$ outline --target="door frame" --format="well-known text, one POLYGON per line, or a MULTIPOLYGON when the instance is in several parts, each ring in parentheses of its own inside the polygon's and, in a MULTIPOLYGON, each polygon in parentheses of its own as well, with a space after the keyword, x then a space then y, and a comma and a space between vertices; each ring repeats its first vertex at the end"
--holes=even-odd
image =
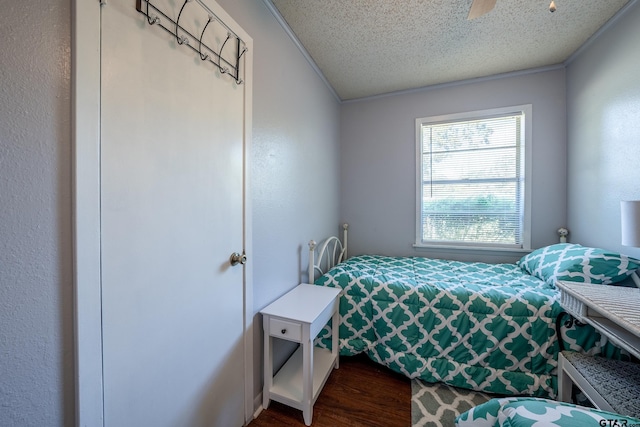
MULTIPOLYGON (((104 410, 102 332, 101 263, 100 179, 101 75, 101 6, 108 6, 107 0, 72 0, 71 60, 73 165, 72 178, 73 193, 74 289, 75 390, 76 425, 85 427, 104 426, 104 410)), ((244 266, 243 301, 244 335, 244 419, 247 424, 253 417, 253 295, 251 205, 249 172, 252 134, 253 52, 253 39, 213 0, 207 0, 208 6, 245 41, 248 50, 244 55, 245 73, 243 87, 244 92, 243 167, 243 248, 248 258, 248 264, 244 266)), ((130 0, 134 9, 134 0, 130 0)))

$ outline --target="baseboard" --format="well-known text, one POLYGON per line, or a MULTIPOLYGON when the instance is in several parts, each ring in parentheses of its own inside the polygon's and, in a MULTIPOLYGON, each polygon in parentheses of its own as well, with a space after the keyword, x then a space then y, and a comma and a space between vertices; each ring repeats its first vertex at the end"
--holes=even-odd
POLYGON ((254 405, 255 411, 253 415, 253 419, 257 418, 258 416, 262 411, 264 409, 262 405, 262 392, 261 392, 255 397, 254 401, 254 405))

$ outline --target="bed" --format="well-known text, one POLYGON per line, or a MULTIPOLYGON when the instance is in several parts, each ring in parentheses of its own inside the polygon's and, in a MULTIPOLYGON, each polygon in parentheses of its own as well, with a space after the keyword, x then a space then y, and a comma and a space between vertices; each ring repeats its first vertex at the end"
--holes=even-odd
POLYGON ((456 417, 455 427, 496 427, 500 426, 523 427, 527 426, 572 427, 597 426, 629 426, 640 425, 640 419, 633 417, 582 406, 539 398, 521 397, 511 397, 507 398, 495 398, 468 411, 456 417))
MULTIPOLYGON (((394 257, 374 255, 347 256, 347 226, 343 225, 343 240, 333 236, 319 245, 310 241, 309 281, 317 285, 341 288, 339 338, 341 355, 367 354, 371 359, 409 377, 431 382, 443 382, 453 386, 502 395, 523 395, 555 398, 557 389, 556 379, 557 357, 561 345, 570 350, 616 358, 625 356, 589 326, 578 325, 563 313, 554 283, 558 280, 574 280, 605 285, 622 282, 640 266, 640 262, 622 255, 572 244, 559 244, 533 251, 514 264, 473 263, 415 257, 394 257), (556 334, 557 321, 562 339, 560 344, 556 334)), ((330 325, 318 336, 317 345, 330 348, 330 325)))

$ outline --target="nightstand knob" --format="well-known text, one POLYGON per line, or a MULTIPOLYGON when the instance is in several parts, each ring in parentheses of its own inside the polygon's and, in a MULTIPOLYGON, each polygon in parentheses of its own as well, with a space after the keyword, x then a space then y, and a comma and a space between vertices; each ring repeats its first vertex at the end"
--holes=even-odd
POLYGON ((286 329, 282 329, 281 332, 282 334, 286 334, 287 330, 286 329))

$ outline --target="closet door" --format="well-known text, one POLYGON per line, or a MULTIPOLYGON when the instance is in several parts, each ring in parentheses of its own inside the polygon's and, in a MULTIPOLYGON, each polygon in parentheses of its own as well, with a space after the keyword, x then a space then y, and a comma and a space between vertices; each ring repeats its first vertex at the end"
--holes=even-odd
MULTIPOLYGON (((105 426, 241 426, 244 422, 244 340, 243 265, 230 265, 230 254, 243 251, 243 170, 244 88, 176 40, 156 25, 149 25, 132 0, 110 0, 102 7, 101 126, 101 233, 104 409, 105 426)), ((188 2, 181 19, 202 28, 208 15, 197 17, 191 13, 197 2, 188 2)), ((176 18, 183 1, 160 0, 161 4, 176 18)))

